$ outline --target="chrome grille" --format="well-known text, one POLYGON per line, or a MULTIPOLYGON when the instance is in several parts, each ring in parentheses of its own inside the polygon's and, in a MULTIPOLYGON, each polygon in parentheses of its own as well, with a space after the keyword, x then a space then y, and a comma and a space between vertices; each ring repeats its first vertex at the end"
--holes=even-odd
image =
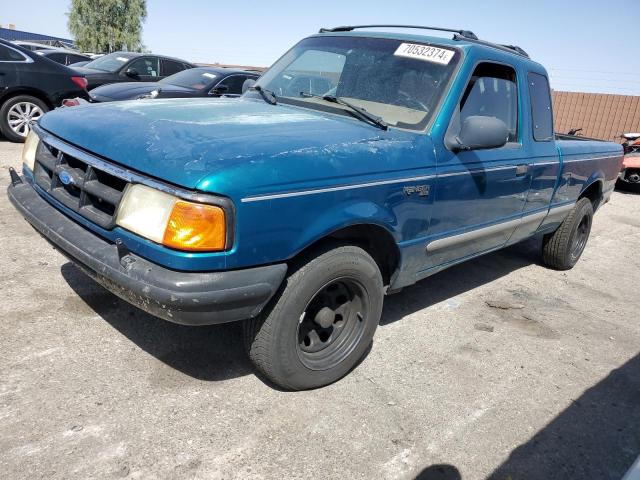
POLYGON ((34 170, 35 183, 64 205, 94 223, 105 229, 113 228, 115 221, 115 215, 126 185, 127 181, 101 170, 46 143, 42 140, 37 148, 34 170))

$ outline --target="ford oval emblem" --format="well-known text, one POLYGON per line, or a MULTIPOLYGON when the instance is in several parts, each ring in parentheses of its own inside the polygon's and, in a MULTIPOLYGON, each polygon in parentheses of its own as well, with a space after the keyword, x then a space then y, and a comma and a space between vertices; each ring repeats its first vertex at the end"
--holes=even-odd
POLYGON ((65 171, 61 171, 58 175, 60 180, 64 185, 69 185, 74 183, 73 178, 69 173, 65 171))

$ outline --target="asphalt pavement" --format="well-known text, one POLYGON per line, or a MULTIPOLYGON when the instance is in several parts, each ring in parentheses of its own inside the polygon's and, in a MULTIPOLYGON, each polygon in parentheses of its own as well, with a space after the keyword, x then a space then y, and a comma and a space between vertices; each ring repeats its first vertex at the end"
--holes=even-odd
MULTIPOLYGON (((0 477, 6 479, 443 479, 620 479, 640 453, 640 320, 638 294, 640 259, 640 195, 617 193, 596 215, 591 239, 579 264, 569 272, 550 271, 539 263, 540 238, 454 267, 386 299, 382 321, 369 354, 349 376, 325 389, 295 393, 280 392, 257 376, 243 353, 239 324, 194 328, 175 325, 140 312, 95 284, 45 242, 13 209, 3 192, 0 205, 0 477)), ((0 139, 0 187, 9 185, 8 166, 18 167, 20 147, 0 139)))

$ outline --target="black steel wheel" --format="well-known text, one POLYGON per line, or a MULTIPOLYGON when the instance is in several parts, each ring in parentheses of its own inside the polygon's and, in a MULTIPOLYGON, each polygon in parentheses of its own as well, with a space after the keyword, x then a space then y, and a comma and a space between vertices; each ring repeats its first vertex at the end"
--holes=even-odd
POLYGON ((567 217, 554 233, 545 236, 543 242, 543 260, 546 265, 552 268, 560 270, 567 270, 573 268, 581 256, 587 244, 589 238, 592 225, 593 213, 593 206, 591 202, 588 198, 582 198, 576 204, 567 217))
POLYGON ((290 391, 315 388, 327 385, 341 378, 355 367, 368 350, 381 316, 384 292, 381 274, 377 264, 365 250, 354 246, 341 246, 332 248, 328 247, 300 262, 298 266, 293 268, 277 296, 258 317, 245 322, 245 344, 250 358, 259 371, 275 384, 290 391))
POLYGON ((353 350, 360 340, 364 332, 364 320, 367 316, 368 302, 366 290, 356 281, 347 277, 330 282, 321 288, 313 297, 300 317, 298 328, 298 354, 301 361, 304 365, 313 370, 325 370, 333 367, 345 359, 353 350))
POLYGON ((592 217, 590 215, 584 214, 581 219, 572 237, 570 251, 571 261, 575 263, 580 257, 585 247, 590 233, 592 217))

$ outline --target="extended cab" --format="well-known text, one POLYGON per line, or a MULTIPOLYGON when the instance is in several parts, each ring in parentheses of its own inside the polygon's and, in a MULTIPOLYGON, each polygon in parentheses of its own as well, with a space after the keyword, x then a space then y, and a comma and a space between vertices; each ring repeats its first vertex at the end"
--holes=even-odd
POLYGON ((265 375, 283 388, 304 389, 325 385, 345 375, 366 352, 380 319, 384 296, 457 263, 539 234, 543 235, 543 261, 553 269, 573 268, 586 246, 594 212, 609 199, 621 166, 622 147, 609 142, 556 139, 547 71, 520 49, 483 42, 469 31, 458 31, 452 40, 418 35, 364 32, 355 27, 339 27, 303 39, 276 62, 240 100, 184 99, 90 105, 50 112, 41 119, 24 145, 22 177, 13 171, 8 194, 15 207, 45 237, 98 283, 140 308, 171 322, 198 325, 244 320, 248 355, 265 375))

